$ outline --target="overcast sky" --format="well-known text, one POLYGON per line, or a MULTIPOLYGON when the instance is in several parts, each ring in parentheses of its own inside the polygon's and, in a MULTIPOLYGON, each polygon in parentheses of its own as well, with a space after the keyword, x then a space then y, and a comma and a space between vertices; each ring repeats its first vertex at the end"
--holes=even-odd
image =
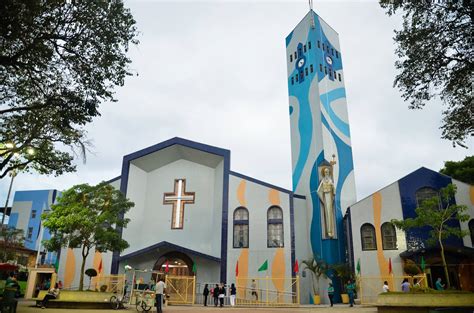
MULTIPOLYGON (((78 172, 56 177, 21 174, 15 179, 13 190, 38 189, 65 189, 75 184, 86 182, 94 184, 120 175, 122 156, 176 136, 231 150, 231 169, 285 188, 291 189, 291 171, 285 38, 308 11, 307 0, 288 2, 253 1, 173 2, 143 1, 127 1, 138 24, 140 45, 131 48, 132 68, 138 75, 127 79, 125 86, 117 90, 118 103, 104 103, 100 109, 102 116, 87 127, 94 148, 85 165, 78 161, 78 172)), ((376 1, 314 1, 314 10, 339 33, 341 46, 353 149, 357 195, 359 200, 422 166, 438 171, 446 160, 460 160, 473 152, 473 140, 468 142, 470 149, 453 148, 451 143, 440 139, 441 103, 436 101, 421 111, 409 110, 397 90, 392 87, 395 74, 394 61, 393 29, 400 27, 400 17, 387 17, 376 1)), ((8 188, 8 180, 3 178, 0 182, 1 199, 5 199, 8 188)))

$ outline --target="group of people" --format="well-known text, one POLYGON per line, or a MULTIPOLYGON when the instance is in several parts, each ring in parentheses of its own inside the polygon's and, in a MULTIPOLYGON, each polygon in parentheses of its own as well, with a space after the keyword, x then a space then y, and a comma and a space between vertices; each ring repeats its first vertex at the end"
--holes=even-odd
MULTIPOLYGON (((223 283, 219 283, 221 284, 216 284, 214 288, 209 289, 209 285, 207 284, 206 283, 203 292, 204 302, 204 306, 207 306, 207 303, 209 295, 213 296, 212 297, 214 302, 214 306, 218 306, 223 307, 224 305, 224 301, 226 294, 226 289, 223 283)), ((231 306, 235 306, 236 291, 236 286, 232 283, 230 287, 230 304, 231 306)))
MULTIPOLYGON (((402 282, 400 287, 402 292, 410 292, 411 287, 412 288, 421 288, 420 282, 419 282, 417 278, 414 278, 412 286, 406 277, 402 282)), ((438 278, 435 284, 435 289, 438 290, 444 290, 445 285, 443 284, 442 283, 442 279, 438 278)), ((390 290, 387 280, 386 282, 385 280, 382 289, 383 293, 391 291, 390 290)))

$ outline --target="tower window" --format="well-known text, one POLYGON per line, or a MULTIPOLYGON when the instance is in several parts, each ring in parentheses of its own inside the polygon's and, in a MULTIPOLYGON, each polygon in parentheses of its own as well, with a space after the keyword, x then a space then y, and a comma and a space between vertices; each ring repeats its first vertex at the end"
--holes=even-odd
POLYGON ((297 58, 297 52, 295 50, 294 55, 295 61, 297 58))
POLYGON ((294 61, 293 60, 293 57, 290 53, 290 62, 294 61))
POLYGON ((308 69, 306 66, 305 71, 305 75, 308 76, 308 69))
POLYGON ((325 65, 324 69, 324 73, 327 74, 327 67, 325 65))
POLYGON ((320 41, 318 39, 317 44, 318 48, 320 48, 320 41))
POLYGON ((304 76, 304 74, 302 70, 299 75, 300 75, 300 81, 302 81, 304 76))
POLYGON ((28 230, 27 235, 27 239, 32 239, 33 231, 33 227, 29 227, 28 230))
POLYGON ((311 49, 311 41, 309 41, 308 44, 308 49, 311 49))
POLYGON ((295 78, 291 77, 291 84, 294 85, 294 79, 295 78))
POLYGON ((295 75, 295 81, 298 82, 298 75, 299 74, 295 75))
POLYGON ((319 68, 321 72, 323 71, 322 64, 319 64, 319 68))
POLYGON ((341 80, 341 75, 342 74, 338 73, 338 78, 340 82, 341 80))
POLYGON ((304 54, 305 53, 307 52, 307 48, 305 44, 303 47, 304 54))
POLYGON ((36 218, 36 210, 32 210, 31 217, 32 219, 36 218))
POLYGON ((324 52, 326 48, 326 47, 324 43, 322 44, 323 50, 324 52))
POLYGON ((310 72, 313 73, 313 66, 314 65, 310 64, 310 72))
POLYGON ((337 58, 339 58, 339 54, 337 50, 335 51, 336 57, 337 58))
POLYGON ((301 48, 298 48, 298 56, 301 56, 302 54, 302 52, 301 48))
POLYGON ((335 49, 331 48, 331 53, 334 57, 334 50, 335 49))

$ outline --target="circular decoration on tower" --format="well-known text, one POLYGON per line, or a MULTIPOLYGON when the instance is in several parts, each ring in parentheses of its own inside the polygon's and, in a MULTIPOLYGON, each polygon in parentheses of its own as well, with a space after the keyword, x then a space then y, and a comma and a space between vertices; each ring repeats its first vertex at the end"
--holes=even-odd
POLYGON ((330 65, 334 64, 333 63, 333 61, 331 57, 330 56, 326 56, 326 62, 330 65))

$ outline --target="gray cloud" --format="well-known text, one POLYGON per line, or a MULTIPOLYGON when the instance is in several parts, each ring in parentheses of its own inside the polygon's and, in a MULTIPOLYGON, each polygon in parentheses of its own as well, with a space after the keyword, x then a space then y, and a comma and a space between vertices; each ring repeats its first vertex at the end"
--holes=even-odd
MULTIPOLYGON (((78 172, 56 177, 22 174, 17 177, 13 190, 57 188, 61 190, 81 182, 96 183, 119 175, 123 155, 176 136, 230 149, 233 170, 288 188, 291 186, 291 171, 288 103, 286 79, 285 37, 307 12, 307 2, 179 2, 175 3, 131 1, 127 3, 132 10, 141 32, 139 46, 131 49, 132 67, 139 75, 127 79, 125 87, 117 90, 118 103, 104 103, 101 108, 102 116, 86 127, 95 147, 86 164, 78 163, 78 172)), ((451 143, 441 140, 439 126, 442 107, 438 100, 422 111, 410 111, 392 85, 395 74, 394 59, 393 29, 400 26, 400 17, 387 17, 376 2, 323 2, 317 1, 314 8, 340 35, 353 147, 357 191, 359 199, 422 166, 437 170, 442 167, 444 160, 459 160, 472 151, 473 141, 469 142, 471 149, 452 148, 451 143)), ((4 200, 9 182, 4 179, 0 183, 4 200)))

